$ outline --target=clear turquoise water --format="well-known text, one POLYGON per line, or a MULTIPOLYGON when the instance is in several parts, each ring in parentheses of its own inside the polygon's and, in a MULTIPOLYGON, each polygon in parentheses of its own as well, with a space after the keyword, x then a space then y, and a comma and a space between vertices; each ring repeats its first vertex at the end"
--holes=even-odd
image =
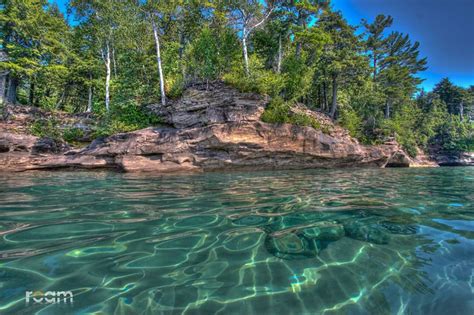
POLYGON ((439 168, 435 169, 320 170, 283 172, 212 174, 185 176, 155 177, 109 173, 26 173, 0 176, 0 314, 86 314, 90 313, 117 314, 384 314, 474 314, 474 168, 439 168), (59 291, 71 290, 74 294, 73 305, 24 303, 26 290, 59 291))

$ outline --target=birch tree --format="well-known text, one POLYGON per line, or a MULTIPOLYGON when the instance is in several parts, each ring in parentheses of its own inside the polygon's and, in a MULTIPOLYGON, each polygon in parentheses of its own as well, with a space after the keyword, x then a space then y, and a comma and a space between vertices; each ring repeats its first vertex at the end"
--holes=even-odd
POLYGON ((111 110, 110 109, 110 90, 111 68, 111 58, 110 47, 110 43, 109 39, 105 39, 105 44, 101 51, 102 56, 106 69, 105 93, 105 106, 107 111, 111 110))
POLYGON ((166 100, 165 81, 162 64, 161 50, 161 46, 160 39, 164 32, 160 24, 162 23, 166 15, 170 16, 173 12, 173 8, 178 3, 173 3, 173 1, 147 1, 144 7, 145 14, 150 23, 152 28, 156 54, 156 59, 159 79, 160 89, 161 102, 163 106, 166 106, 166 100))
POLYGON ((161 55, 160 46, 160 38, 158 32, 158 28, 153 16, 152 15, 151 20, 155 42, 157 63, 159 78, 160 85, 161 101, 161 102, 164 107, 166 104, 166 97, 164 79, 162 67, 161 55))
POLYGON ((118 20, 118 15, 123 12, 122 2, 110 0, 100 1, 101 2, 86 0, 74 0, 69 4, 75 11, 78 17, 82 18, 82 27, 89 29, 89 34, 92 36, 99 47, 99 53, 103 62, 106 74, 105 79, 105 105, 107 112, 110 110, 112 62, 116 34, 120 23, 118 20))
POLYGON ((230 19, 240 31, 245 70, 246 74, 250 75, 248 52, 248 40, 253 31, 264 24, 269 18, 275 8, 275 3, 255 0, 246 0, 242 1, 234 1, 230 8, 230 13, 231 17, 230 19))

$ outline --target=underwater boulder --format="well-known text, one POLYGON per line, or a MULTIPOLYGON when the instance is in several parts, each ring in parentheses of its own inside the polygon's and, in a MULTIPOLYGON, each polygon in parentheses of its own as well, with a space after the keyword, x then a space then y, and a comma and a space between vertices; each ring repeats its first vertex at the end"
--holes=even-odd
POLYGON ((316 257, 319 251, 318 247, 316 242, 307 239, 294 233, 285 233, 287 234, 273 235, 267 235, 265 242, 265 246, 269 253, 279 258, 289 260, 294 260, 301 259, 312 258, 316 257))
POLYGON ((382 221, 384 222, 380 222, 380 226, 382 227, 390 233, 392 234, 405 235, 412 235, 417 233, 417 228, 415 225, 409 224, 398 223, 389 221, 382 221))
POLYGON ((271 218, 261 216, 253 215, 247 215, 234 220, 231 222, 235 225, 242 226, 259 226, 257 225, 267 224, 271 218))
POLYGON ((376 224, 372 223, 369 224, 365 222, 351 222, 344 225, 345 235, 351 238, 376 244, 388 244, 389 240, 390 240, 390 236, 384 228, 376 224))
POLYGON ((308 220, 304 217, 300 215, 286 215, 288 216, 273 217, 271 221, 267 224, 260 228, 269 234, 276 233, 286 230, 290 230, 295 229, 299 226, 307 224, 308 220))
POLYGON ((337 224, 336 222, 326 221, 318 222, 313 225, 313 226, 302 229, 300 232, 305 238, 309 239, 324 240, 333 241, 338 240, 343 237, 344 237, 345 233, 344 228, 341 224, 337 224))

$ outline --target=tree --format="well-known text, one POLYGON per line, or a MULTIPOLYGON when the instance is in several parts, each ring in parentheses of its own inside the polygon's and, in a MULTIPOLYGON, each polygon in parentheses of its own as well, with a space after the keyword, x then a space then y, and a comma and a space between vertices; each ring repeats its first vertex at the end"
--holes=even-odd
POLYGON ((440 100, 444 102, 446 106, 449 113, 463 116, 462 115, 464 110, 464 103, 466 100, 467 96, 461 87, 456 86, 447 78, 443 78, 439 83, 434 86, 433 92, 439 96, 440 100))
POLYGON ((12 103, 16 103, 18 94, 18 88, 21 84, 28 89, 28 97, 24 101, 34 105, 37 101, 35 92, 39 89, 47 90, 50 96, 57 97, 59 87, 66 74, 67 70, 63 65, 67 53, 66 46, 69 30, 57 6, 48 4, 46 0, 37 1, 29 0, 7 0, 1 12, 1 22, 2 45, 6 59, 1 66, 2 70, 8 70, 7 100, 12 103), (53 81, 43 80, 39 77, 53 79, 53 81))
POLYGON ((219 64, 217 59, 219 54, 216 38, 212 32, 207 26, 202 31, 200 35, 196 38, 191 47, 190 57, 193 59, 189 62, 195 73, 200 79, 204 79, 207 83, 210 80, 215 80, 219 72, 219 64))
POLYGON ((245 70, 246 74, 249 75, 248 41, 249 37, 255 29, 263 25, 270 16, 275 8, 274 3, 266 3, 266 6, 262 5, 263 1, 253 0, 236 0, 231 2, 229 9, 231 17, 230 19, 241 32, 241 38, 245 70))
POLYGON ((369 56, 370 56, 372 60, 373 74, 373 79, 375 83, 376 81, 378 70, 378 61, 383 57, 384 53, 384 48, 386 43, 386 39, 384 38, 384 34, 385 29, 391 26, 393 22, 392 16, 378 15, 377 16, 372 24, 369 23, 365 20, 363 20, 363 25, 365 26, 368 37, 366 43, 367 47, 370 52, 369 56))
POLYGON ((117 70, 116 59, 116 47, 120 41, 121 29, 125 20, 128 18, 127 9, 128 2, 112 0, 99 1, 89 0, 71 0, 70 6, 76 14, 83 27, 89 29, 89 33, 98 45, 99 53, 103 62, 106 71, 105 80, 105 107, 108 112, 110 109, 111 80, 113 70, 115 74, 117 70))
MULTIPOLYGON (((181 10, 179 1, 146 1, 144 8, 147 17, 151 24, 152 28, 156 51, 156 58, 159 78, 161 99, 162 105, 165 107, 166 103, 165 80, 163 72, 161 46, 161 38, 170 26, 172 20, 177 18, 177 15, 181 10)), ((182 47, 185 43, 181 43, 182 47)), ((183 41, 184 37, 180 40, 183 41)))
POLYGON ((419 42, 411 43, 409 36, 398 32, 393 32, 385 39, 383 51, 379 56, 379 66, 380 64, 379 82, 382 89, 386 93, 385 110, 385 118, 390 119, 391 109, 394 102, 405 97, 411 97, 422 80, 415 76, 418 72, 426 70, 427 59, 419 57, 419 42))
POLYGON ((351 26, 345 21, 340 12, 325 12, 317 23, 324 31, 330 35, 330 42, 324 46, 324 53, 321 59, 322 66, 327 70, 332 82, 332 102, 330 112, 330 117, 335 118, 337 107, 337 98, 340 85, 357 78, 360 75, 364 73, 365 69, 364 57, 360 55, 361 46, 359 38, 355 34, 355 28, 351 26))
POLYGON ((308 25, 315 22, 323 11, 328 9, 330 1, 328 0, 285 0, 283 3, 283 9, 286 13, 287 19, 292 25, 293 36, 295 37, 296 46, 295 53, 296 58, 300 58, 302 47, 302 42, 300 39, 300 35, 304 34, 308 29, 308 25))

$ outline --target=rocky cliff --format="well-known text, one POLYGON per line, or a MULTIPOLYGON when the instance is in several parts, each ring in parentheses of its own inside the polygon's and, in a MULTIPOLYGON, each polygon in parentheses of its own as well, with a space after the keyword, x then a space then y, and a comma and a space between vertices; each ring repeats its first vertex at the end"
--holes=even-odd
POLYGON ((325 132, 308 127, 285 124, 270 124, 261 122, 259 118, 268 100, 258 95, 241 93, 233 89, 222 85, 209 87, 198 86, 188 89, 180 100, 172 102, 165 108, 153 105, 149 108, 165 119, 170 127, 149 128, 95 140, 88 146, 82 149, 71 149, 66 146, 60 145, 49 139, 42 139, 4 129, 0 135, 0 171, 20 171, 40 169, 91 168, 111 168, 124 171, 144 171, 157 173, 190 172, 188 171, 290 169, 360 167, 415 166, 424 165, 433 166, 431 162, 413 160, 407 156, 397 143, 374 146, 361 145, 342 128, 335 125, 321 113, 310 112, 325 126, 325 132))

